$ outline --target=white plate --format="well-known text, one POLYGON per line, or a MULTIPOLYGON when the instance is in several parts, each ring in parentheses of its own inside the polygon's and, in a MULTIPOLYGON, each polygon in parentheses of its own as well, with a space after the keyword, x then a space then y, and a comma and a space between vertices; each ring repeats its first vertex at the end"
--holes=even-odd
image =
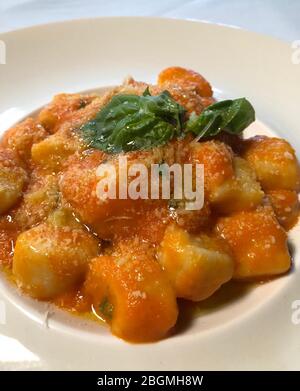
MULTIPOLYGON (((299 102, 300 66, 292 63, 292 49, 286 44, 271 38, 233 28, 189 21, 143 18, 106 18, 74 21, 40 26, 0 35, 0 39, 6 43, 7 63, 0 66, 0 126, 3 130, 50 100, 57 92, 76 92, 120 83, 129 73, 139 80, 153 81, 160 70, 171 65, 180 65, 194 69, 204 74, 213 85, 218 97, 235 97, 246 96, 255 106, 258 118, 277 134, 288 139, 300 151, 299 124, 299 102)), ((224 303, 198 317, 180 333, 154 344, 130 345, 114 337, 105 329, 50 309, 50 315, 46 321, 47 305, 22 297, 1 278, 0 292, 6 305, 6 324, 0 326, 1 355, 2 367, 11 368, 27 367, 49 369, 140 370, 167 369, 171 370, 276 369, 300 369, 300 327, 292 323, 292 303, 300 298, 299 279, 299 258, 295 252, 295 269, 288 275, 229 298, 224 303), (15 356, 10 353, 9 348, 15 349, 15 356)), ((289 235, 295 250, 300 246, 298 225, 289 235)), ((258 122, 251 132, 270 132, 258 122)))

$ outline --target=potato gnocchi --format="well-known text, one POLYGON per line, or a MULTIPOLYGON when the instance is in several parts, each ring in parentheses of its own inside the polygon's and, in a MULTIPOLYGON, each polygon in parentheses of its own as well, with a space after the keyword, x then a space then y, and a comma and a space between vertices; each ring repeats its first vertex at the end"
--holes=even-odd
POLYGON ((8 130, 0 141, 0 266, 9 271, 19 290, 36 299, 50 301, 69 311, 92 316, 108 325, 114 335, 130 342, 149 342, 164 338, 174 332, 179 312, 178 300, 202 302, 231 280, 261 280, 287 273, 292 266, 287 241, 287 231, 297 223, 299 212, 300 169, 294 149, 283 139, 261 136, 244 139, 242 132, 255 118, 254 109, 245 98, 216 102, 210 83, 197 72, 179 67, 170 67, 160 72, 156 86, 129 78, 121 85, 111 89, 103 95, 59 94, 33 118, 29 118, 8 130), (99 166, 107 163, 116 168, 117 192, 123 179, 117 165, 120 156, 126 158, 130 167, 137 163, 144 165, 148 174, 156 164, 161 179, 166 175, 162 167, 176 164, 180 166, 201 164, 204 171, 204 201, 201 209, 185 210, 186 195, 178 200, 172 192, 165 199, 148 197, 104 199, 98 197, 99 166))

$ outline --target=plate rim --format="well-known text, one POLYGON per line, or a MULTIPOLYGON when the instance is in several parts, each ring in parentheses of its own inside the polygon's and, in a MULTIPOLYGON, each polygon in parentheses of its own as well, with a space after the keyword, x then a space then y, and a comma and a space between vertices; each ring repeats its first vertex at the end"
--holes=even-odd
MULTIPOLYGON (((258 37, 263 37, 270 40, 283 43, 288 46, 288 42, 266 35, 239 28, 235 28, 231 26, 213 23, 205 21, 195 20, 179 19, 175 18, 155 17, 131 17, 125 16, 123 17, 101 17, 89 18, 71 19, 66 21, 52 22, 23 28, 0 33, 0 39, 8 35, 18 34, 27 31, 31 31, 35 30, 52 28, 58 25, 73 25, 77 23, 87 23, 91 20, 95 21, 99 21, 106 20, 104 21, 121 19, 127 21, 127 22, 138 19, 146 19, 150 21, 166 21, 174 23, 182 23, 187 24, 192 23, 199 24, 203 24, 216 27, 220 29, 225 29, 236 30, 245 34, 258 37)), ((158 346, 158 344, 154 344, 153 346, 158 346)), ((117 344, 113 344, 119 346, 118 342, 117 344)), ((140 351, 139 347, 137 350, 140 351)))

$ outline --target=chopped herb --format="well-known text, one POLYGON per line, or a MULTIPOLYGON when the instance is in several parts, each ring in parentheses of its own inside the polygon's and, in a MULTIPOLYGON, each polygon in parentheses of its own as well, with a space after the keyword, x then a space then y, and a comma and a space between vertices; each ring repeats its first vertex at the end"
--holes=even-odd
POLYGON ((107 105, 99 111, 95 118, 82 126, 81 130, 83 138, 89 146, 110 153, 116 153, 149 149, 166 144, 174 138, 184 137, 185 133, 194 133, 198 139, 215 136, 223 131, 233 134, 239 134, 250 124, 255 120, 255 112, 249 101, 244 98, 220 101, 209 106, 199 115, 193 114, 185 122, 185 109, 172 98, 167 90, 156 96, 151 95, 148 87, 141 96, 128 94, 115 95, 107 105))
POLYGON ((186 127, 186 132, 191 132, 197 135, 199 139, 204 137, 215 136, 222 131, 233 134, 238 134, 240 133, 255 120, 255 112, 253 107, 249 101, 244 98, 240 98, 240 99, 220 101, 207 107, 199 116, 193 114, 188 121, 186 127))
POLYGON ((110 320, 111 320, 113 315, 113 311, 114 307, 113 306, 109 301, 107 297, 105 297, 99 306, 99 310, 102 315, 110 320))
POLYGON ((174 210, 178 209, 178 208, 180 205, 180 200, 177 200, 173 198, 171 198, 168 202, 168 207, 170 210, 174 210))
POLYGON ((86 123, 81 129, 85 141, 92 147, 111 153, 117 153, 136 150, 148 149, 165 144, 176 136, 177 137, 183 135, 183 123, 185 112, 184 108, 171 98, 169 92, 165 91, 156 96, 151 96, 148 88, 142 96, 132 95, 115 95, 108 104, 100 110, 94 119, 86 123))

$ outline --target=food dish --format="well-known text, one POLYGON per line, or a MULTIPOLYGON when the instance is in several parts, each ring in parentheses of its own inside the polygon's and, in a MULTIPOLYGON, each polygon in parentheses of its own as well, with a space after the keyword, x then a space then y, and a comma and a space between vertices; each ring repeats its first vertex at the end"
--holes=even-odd
MULTIPOLYGON (((198 302, 208 298, 230 279, 265 279, 288 272, 291 266, 286 231, 297 222, 299 211, 298 192, 300 184, 299 166, 293 149, 288 142, 278 138, 258 137, 243 139, 240 134, 255 120, 254 108, 245 98, 215 102, 209 82, 197 72, 180 67, 170 67, 160 72, 156 86, 129 78, 120 86, 114 88, 103 95, 59 94, 33 118, 29 118, 5 132, 1 142, 1 263, 21 290, 38 300, 50 300, 59 306, 75 313, 92 314, 109 324, 115 335, 132 342, 152 342, 167 336, 174 329, 178 315, 177 298, 198 302), (186 208, 187 195, 176 196, 176 183, 171 184, 168 197, 152 197, 148 176, 146 194, 141 195, 143 182, 139 182, 136 197, 130 197, 130 182, 125 197, 120 197, 120 189, 124 182, 120 166, 120 157, 127 160, 126 183, 141 178, 141 171, 129 172, 136 165, 143 165, 147 174, 156 166, 162 181, 158 186, 162 190, 167 167, 199 164, 204 168, 203 189, 203 205, 193 210, 186 208), (108 171, 99 175, 99 170, 108 165, 114 168, 118 196, 107 197, 110 186, 108 171), (99 197, 98 186, 105 179, 106 198, 99 197)), ((193 172, 192 187, 198 183, 193 172)))
MULTIPOLYGON (((132 74, 138 79, 154 83, 159 71, 173 64, 201 71, 213 85, 214 93, 218 100, 246 96, 256 109, 257 120, 246 130, 246 136, 251 137, 257 134, 285 138, 299 151, 297 103, 299 94, 298 87, 300 82, 298 68, 290 61, 291 53, 290 45, 268 37, 238 29, 198 22, 149 18, 98 18, 46 25, 0 35, 9 49, 8 66, 0 66, 1 93, 0 108, 1 113, 0 130, 4 131, 46 104, 59 92, 103 93, 105 86, 113 86, 121 83, 125 75, 132 74)), ((299 223, 289 233, 289 242, 293 259, 293 271, 263 284, 226 284, 207 301, 203 301, 196 317, 179 319, 178 332, 156 343, 144 344, 128 344, 110 335, 109 329, 80 317, 75 317, 48 304, 17 293, 17 289, 4 278, 0 278, 0 295, 7 308, 7 324, 0 326, 1 335, 8 336, 0 368, 25 368, 92 370, 129 370, 134 368, 139 370, 260 369, 299 369, 299 328, 292 321, 292 303, 299 297, 299 223), (10 354, 16 341, 35 354, 34 362, 19 355, 12 363, 10 354)))

